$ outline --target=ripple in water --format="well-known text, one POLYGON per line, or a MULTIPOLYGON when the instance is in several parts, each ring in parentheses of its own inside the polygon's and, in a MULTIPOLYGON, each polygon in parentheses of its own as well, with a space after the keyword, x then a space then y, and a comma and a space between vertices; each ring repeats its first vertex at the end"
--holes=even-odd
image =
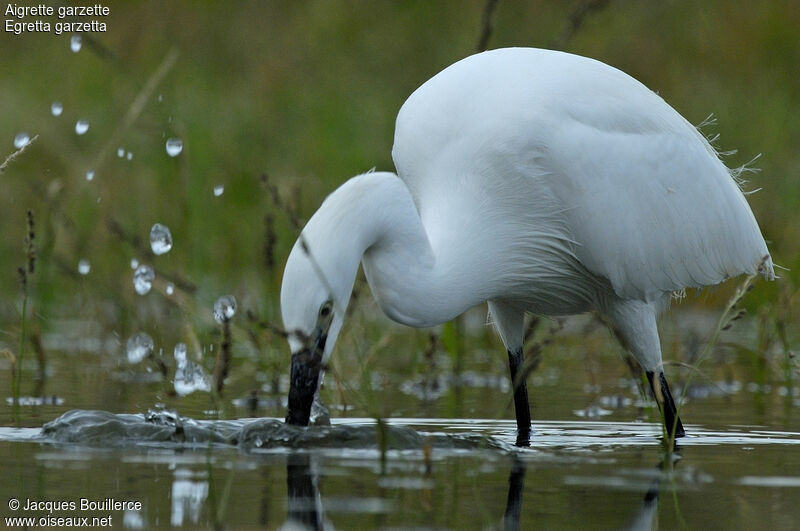
MULTIPOLYGON (((282 452, 295 448, 316 449, 341 453, 350 450, 378 452, 383 440, 389 450, 424 450, 430 447, 452 452, 493 450, 508 453, 523 453, 531 457, 552 455, 551 450, 574 451, 586 456, 587 449, 640 448, 644 446, 662 447, 660 423, 581 421, 540 421, 533 424, 534 435, 531 449, 520 449, 513 445, 516 427, 514 420, 462 419, 385 419, 380 426, 372 419, 334 419, 333 425, 304 428, 288 425, 278 419, 203 421, 182 417, 173 411, 160 409, 143 414, 114 414, 103 411, 72 410, 44 425, 38 437, 42 441, 74 443, 103 447, 138 447, 144 444, 165 448, 175 445, 197 444, 207 448, 208 443, 238 445, 244 450, 282 452)), ((800 447, 800 433, 754 430, 736 426, 719 432, 694 425, 689 435, 680 441, 681 446, 723 446, 732 447, 774 445, 800 447)), ((748 478, 746 482, 751 484, 784 482, 782 478, 748 478)), ((19 429, 5 434, 0 427, 0 440, 17 440, 19 429)), ((32 433, 25 439, 37 439, 32 433)), ((798 484, 795 477, 791 486, 798 484)))
POLYGON ((150 233, 150 238, 151 248, 154 254, 159 255, 165 254, 171 250, 173 243, 171 233, 168 227, 159 223, 157 223, 152 226, 150 233))
POLYGON ((128 339, 126 346, 126 350, 128 361, 133 364, 138 363, 153 353, 154 344, 152 339, 146 332, 140 332, 128 339))
POLYGON ((136 292, 140 295, 146 295, 151 290, 153 282, 155 278, 155 274, 152 268, 146 265, 139 265, 134 273, 133 280, 133 284, 136 292))
POLYGON ((471 433, 447 434, 438 430, 434 433, 419 432, 411 426, 385 423, 380 426, 370 419, 356 419, 332 426, 306 428, 285 424, 282 420, 274 419, 214 421, 200 421, 180 416, 174 410, 149 410, 146 414, 114 414, 104 411, 72 410, 43 426, 41 435, 49 440, 105 447, 131 447, 146 444, 161 446, 176 444, 194 444, 206 446, 211 442, 238 446, 246 450, 283 452, 288 448, 347 450, 377 450, 382 446, 389 450, 422 450, 429 447, 458 451, 462 450, 483 451, 491 449, 509 452, 515 451, 513 445, 493 436, 471 433))

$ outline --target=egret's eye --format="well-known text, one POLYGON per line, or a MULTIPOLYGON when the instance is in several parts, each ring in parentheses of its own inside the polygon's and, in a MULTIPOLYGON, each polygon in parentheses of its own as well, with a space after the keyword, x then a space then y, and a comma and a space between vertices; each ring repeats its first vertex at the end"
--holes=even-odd
POLYGON ((324 303, 320 308, 319 313, 319 318, 322 319, 329 317, 331 315, 333 308, 333 303, 329 300, 324 303))

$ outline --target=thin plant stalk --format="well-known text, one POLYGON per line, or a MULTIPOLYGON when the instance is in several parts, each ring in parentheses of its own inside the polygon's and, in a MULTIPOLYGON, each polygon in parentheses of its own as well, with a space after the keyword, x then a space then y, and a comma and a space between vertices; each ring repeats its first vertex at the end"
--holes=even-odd
POLYGON ((22 366, 24 359, 24 351, 26 336, 27 312, 27 306, 29 293, 28 280, 28 275, 35 273, 36 251, 34 243, 35 235, 34 224, 34 215, 32 210, 27 210, 27 234, 24 240, 25 244, 26 260, 26 264, 18 268, 23 295, 21 322, 20 342, 17 361, 17 365, 16 378, 12 374, 12 379, 16 379, 16 383, 13 396, 15 422, 19 423, 19 402, 21 390, 22 374, 22 366))
POLYGON ((28 295, 27 276, 24 269, 20 267, 20 273, 22 282, 23 294, 20 340, 17 361, 17 369, 16 374, 13 378, 16 382, 13 399, 14 405, 14 412, 15 422, 19 424, 19 411, 22 376, 22 366, 24 359, 24 350, 26 334, 26 320, 28 295))
POLYGON ((726 305, 719 319, 712 335, 710 339, 697 359, 696 363, 691 365, 691 369, 687 377, 677 404, 675 419, 671 430, 667 430, 665 440, 669 443, 671 448, 674 444, 674 436, 683 403, 690 384, 700 367, 709 355, 712 349, 716 344, 722 331, 729 329, 733 320, 737 319, 741 312, 731 316, 733 311, 741 301, 744 296, 752 287, 752 283, 758 273, 754 273, 747 276, 743 282, 738 286, 733 296, 726 305))

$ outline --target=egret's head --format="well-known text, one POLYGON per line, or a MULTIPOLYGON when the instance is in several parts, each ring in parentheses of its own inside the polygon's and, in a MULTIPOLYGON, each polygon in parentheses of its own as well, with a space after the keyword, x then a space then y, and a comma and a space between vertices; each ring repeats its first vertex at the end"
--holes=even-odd
POLYGON ((310 218, 290 254, 285 267, 281 291, 281 312, 292 355, 289 398, 286 422, 292 424, 307 425, 314 396, 320 381, 320 371, 332 352, 344 319, 361 259, 366 249, 376 241, 375 207, 376 197, 388 177, 398 181, 393 174, 369 173, 350 179, 327 197, 315 214, 310 218))
POLYGON ((290 387, 286 423, 304 426, 308 425, 312 403, 319 384, 323 365, 330 355, 342 324, 346 301, 342 301, 342 292, 330 284, 338 278, 334 273, 329 279, 322 267, 320 260, 304 239, 299 239, 288 258, 284 273, 281 291, 281 312, 291 352, 290 387))

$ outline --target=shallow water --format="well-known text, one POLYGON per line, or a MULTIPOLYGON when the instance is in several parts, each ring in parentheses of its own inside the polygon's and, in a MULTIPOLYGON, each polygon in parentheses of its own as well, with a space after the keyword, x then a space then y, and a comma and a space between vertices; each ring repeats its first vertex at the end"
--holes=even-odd
MULTIPOLYGON (((757 379, 746 361, 716 361, 689 385, 682 415, 687 434, 675 453, 666 454, 652 407, 641 399, 618 354, 618 346, 605 334, 568 337, 552 347, 528 382, 535 424, 531 448, 514 448, 515 425, 502 353, 476 348, 468 352, 459 369, 443 359, 414 366, 413 350, 376 358, 364 375, 343 374, 327 379, 324 397, 331 411, 333 426, 299 429, 283 424, 285 388, 262 367, 252 365, 245 350, 234 357, 234 370, 219 401, 201 390, 182 397, 173 392, 174 362, 166 379, 155 364, 131 364, 123 347, 127 338, 97 334, 96 328, 81 328, 81 335, 45 335, 50 351, 46 382, 36 382, 34 362, 27 365, 18 423, 7 404, 0 434, 0 517, 110 517, 114 526, 132 529, 209 526, 233 528, 264 527, 380 528, 479 529, 492 528, 671 529, 675 528, 800 529, 800 402, 800 390, 794 380, 757 379), (10 510, 10 499, 75 502, 76 509, 10 510), (140 503, 140 508, 120 509, 101 505, 107 498, 140 503), (97 500, 101 506, 80 510, 80 499, 97 500)), ((685 373, 671 369, 676 397, 686 384, 685 373)), ((174 345, 154 335, 155 348, 170 353, 174 345)), ((353 366, 344 350, 335 361, 342 367, 353 366)), ((9 389, 8 371, 0 371, 0 388, 9 389)))
MULTIPOLYGON (((525 450, 513 447, 513 421, 458 419, 391 419, 380 430, 373 419, 334 419, 333 426, 302 429, 286 426, 278 419, 243 419, 232 421, 196 421, 155 411, 147 415, 120 415, 77 409, 39 428, 0 428, 0 450, 3 454, 3 500, 75 501, 79 509, 53 510, 53 516, 110 517, 114 525, 133 529, 222 524, 232 528, 297 524, 328 528, 387 528, 404 527, 445 528, 622 528, 796 528, 800 520, 796 499, 800 485, 800 433, 732 425, 722 430, 689 424, 676 452, 664 454, 659 425, 643 422, 567 421, 535 422, 534 446, 525 450), (141 503, 141 508, 119 510, 101 504, 107 498, 141 503), (100 502, 99 509, 80 511, 81 498, 100 502)), ((43 517, 48 511, 11 511, 3 505, 1 516, 43 517)))

